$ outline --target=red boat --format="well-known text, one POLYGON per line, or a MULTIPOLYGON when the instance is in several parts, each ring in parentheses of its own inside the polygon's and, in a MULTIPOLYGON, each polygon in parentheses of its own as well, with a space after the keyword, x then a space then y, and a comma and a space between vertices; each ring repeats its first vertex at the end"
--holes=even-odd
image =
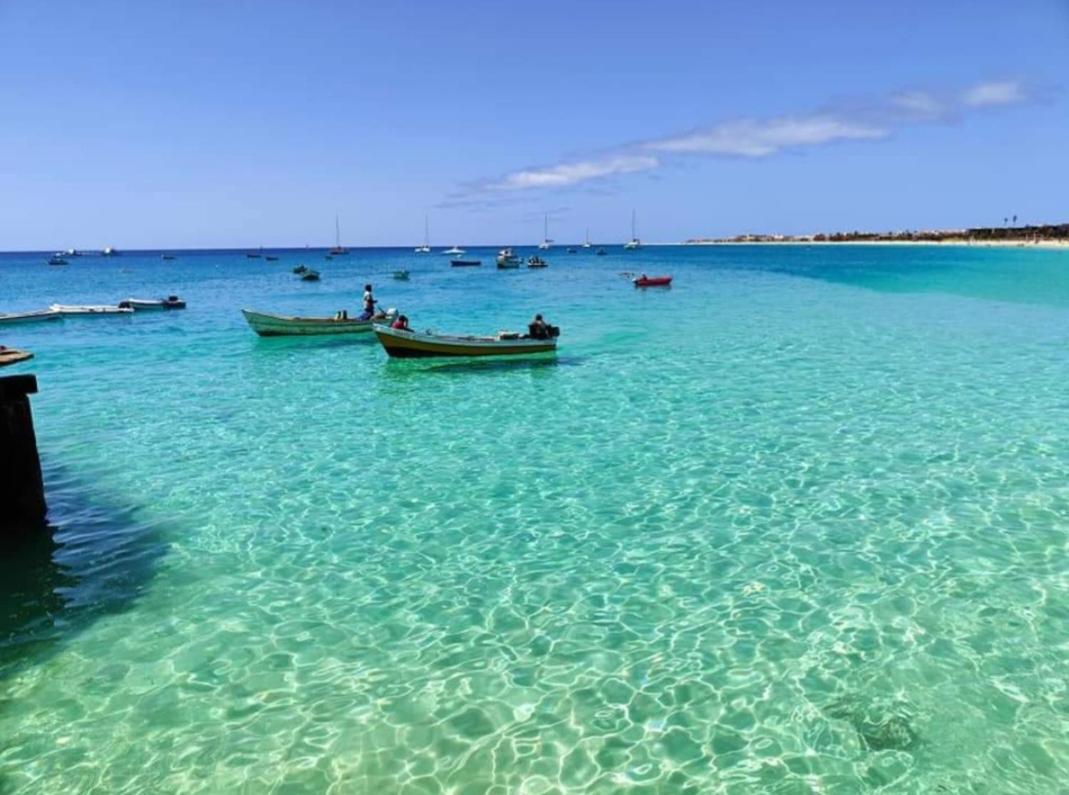
POLYGON ((634 279, 633 282, 636 287, 647 287, 670 286, 672 281, 673 276, 655 276, 651 277, 643 275, 634 279))

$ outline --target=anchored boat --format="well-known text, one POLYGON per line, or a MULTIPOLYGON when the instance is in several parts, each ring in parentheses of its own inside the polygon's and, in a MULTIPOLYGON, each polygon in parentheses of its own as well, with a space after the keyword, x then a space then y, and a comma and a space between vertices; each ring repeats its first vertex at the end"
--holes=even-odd
POLYGON ((651 277, 643 275, 633 279, 634 286, 642 288, 649 287, 666 287, 671 285, 673 276, 668 275, 651 277))
POLYGON ((0 313, 0 324, 11 324, 59 320, 63 315, 51 309, 47 310, 40 310, 18 313, 0 313))
POLYGON ((451 267, 477 267, 481 266, 481 260, 475 259, 451 259, 451 267))
POLYGON ((496 264, 499 269, 506 269, 519 268, 521 264, 521 258, 510 248, 506 248, 499 251, 496 258, 496 264))
POLYGON ((33 354, 29 352, 0 345, 0 367, 14 364, 34 358, 33 354))
POLYGON ((186 308, 186 302, 177 296, 172 295, 162 299, 143 299, 129 298, 119 302, 118 307, 128 307, 137 310, 183 309, 186 308))
POLYGON ((260 336, 302 336, 363 333, 371 331, 374 322, 386 323, 396 317, 396 310, 391 309, 370 319, 349 318, 343 313, 330 317, 314 317, 282 316, 243 309, 242 312, 249 326, 260 336))
POLYGON ((50 310, 62 315, 75 315, 80 316, 99 315, 133 314, 134 308, 113 305, 72 305, 52 304, 50 310))
POLYGON ((534 339, 515 332, 500 332, 495 336, 457 336, 395 329, 376 323, 374 332, 389 356, 400 358, 503 356, 525 355, 554 352, 557 346, 556 338, 534 339))

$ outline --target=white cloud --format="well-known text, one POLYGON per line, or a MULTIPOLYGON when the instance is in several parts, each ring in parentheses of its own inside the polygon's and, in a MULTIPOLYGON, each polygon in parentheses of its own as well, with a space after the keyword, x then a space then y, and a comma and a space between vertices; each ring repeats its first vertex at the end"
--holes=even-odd
POLYGON ((785 150, 813 146, 846 140, 872 140, 885 137, 889 131, 872 124, 847 119, 828 114, 817 114, 808 116, 775 118, 767 120, 746 119, 722 123, 710 128, 647 143, 645 147, 658 151, 687 154, 714 154, 750 157, 765 157, 785 150))
POLYGON ((859 105, 790 116, 732 119, 712 126, 644 142, 625 143, 609 148, 603 156, 517 170, 495 179, 472 182, 447 199, 443 206, 487 207, 506 202, 522 201, 524 193, 540 189, 565 188, 604 180, 616 176, 656 170, 666 162, 678 162, 681 156, 705 155, 762 158, 785 152, 842 142, 879 140, 910 124, 935 124, 956 120, 971 111, 1035 100, 1026 86, 1014 79, 983 82, 955 92, 905 90, 859 105))
POLYGON ((568 162, 546 167, 526 169, 508 174, 499 180, 484 186, 490 190, 523 190, 537 188, 565 187, 596 179, 654 169, 660 165, 659 161, 656 157, 647 155, 619 155, 597 160, 568 162))
POLYGON ((1006 80, 982 83, 975 85, 964 92, 961 99, 963 104, 972 107, 982 107, 1022 103, 1028 99, 1028 95, 1024 87, 1018 81, 1006 80))
POLYGON ((943 115, 946 111, 946 107, 942 101, 928 92, 918 91, 904 91, 891 95, 890 104, 895 110, 903 111, 913 117, 921 119, 934 119, 943 115))

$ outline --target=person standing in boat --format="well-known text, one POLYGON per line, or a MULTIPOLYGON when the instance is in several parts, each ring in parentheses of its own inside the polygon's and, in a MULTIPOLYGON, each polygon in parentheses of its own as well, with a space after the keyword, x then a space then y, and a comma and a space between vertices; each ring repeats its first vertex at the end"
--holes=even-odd
POLYGON ((376 301, 374 297, 371 284, 365 284, 363 298, 363 314, 361 319, 366 320, 371 318, 375 313, 375 307, 376 301))

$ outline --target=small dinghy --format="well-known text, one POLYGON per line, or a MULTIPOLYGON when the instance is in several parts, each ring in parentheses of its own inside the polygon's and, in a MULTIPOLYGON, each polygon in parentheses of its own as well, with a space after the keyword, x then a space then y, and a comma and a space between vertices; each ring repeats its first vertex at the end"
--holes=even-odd
POLYGON ((596 256, 605 256, 607 252, 606 252, 604 248, 600 248, 595 252, 596 256))
POLYGON ((307 266, 303 265, 304 264, 300 264, 295 267, 292 270, 293 273, 299 275, 306 273, 308 270, 307 266))
POLYGON ((49 308, 54 312, 67 316, 111 315, 122 314, 132 314, 135 309, 128 307, 123 307, 116 305, 70 305, 54 304, 49 308))
POLYGON ((371 331, 374 323, 389 323, 397 316, 397 309, 390 309, 369 319, 350 318, 343 312, 339 312, 333 317, 312 317, 282 316, 245 309, 241 311, 249 325, 259 336, 306 336, 362 333, 371 331))
POLYGON ((666 287, 671 285, 673 277, 669 275, 661 276, 655 276, 651 277, 643 275, 633 279, 634 286, 642 288, 649 287, 666 287))
POLYGON ((395 280, 404 281, 408 281, 410 277, 410 274, 408 270, 400 270, 398 271, 394 271, 392 275, 395 280))
POLYGON ((303 281, 320 281, 320 275, 318 271, 313 270, 309 269, 300 275, 300 279, 303 281))
POLYGON ((7 347, 0 344, 0 367, 16 364, 33 358, 33 354, 29 352, 7 347))
POLYGON ((59 320, 63 315, 51 309, 47 310, 40 310, 18 313, 0 313, 0 324, 11 324, 37 322, 59 320))
POLYGON ((151 310, 174 309, 182 309, 186 308, 186 302, 174 294, 163 299, 143 299, 129 298, 119 302, 118 307, 129 307, 135 310, 151 310))
POLYGON ((68 261, 63 257, 59 255, 51 256, 48 261, 48 265, 55 266, 60 266, 67 265, 68 261))
POLYGON ((263 259, 270 262, 278 261, 279 258, 276 256, 267 256, 263 259))
POLYGON ((529 258, 527 264, 528 268, 546 268, 548 265, 548 263, 540 257, 536 255, 529 258))
POLYGON ((481 266, 481 260, 473 259, 451 259, 451 267, 477 267, 481 266))
POLYGON ((445 335, 428 332, 394 329, 386 325, 376 324, 374 328, 375 334, 389 356, 401 358, 500 356, 512 356, 555 352, 557 345, 556 334, 547 339, 536 339, 513 332, 501 332, 491 337, 445 335))

